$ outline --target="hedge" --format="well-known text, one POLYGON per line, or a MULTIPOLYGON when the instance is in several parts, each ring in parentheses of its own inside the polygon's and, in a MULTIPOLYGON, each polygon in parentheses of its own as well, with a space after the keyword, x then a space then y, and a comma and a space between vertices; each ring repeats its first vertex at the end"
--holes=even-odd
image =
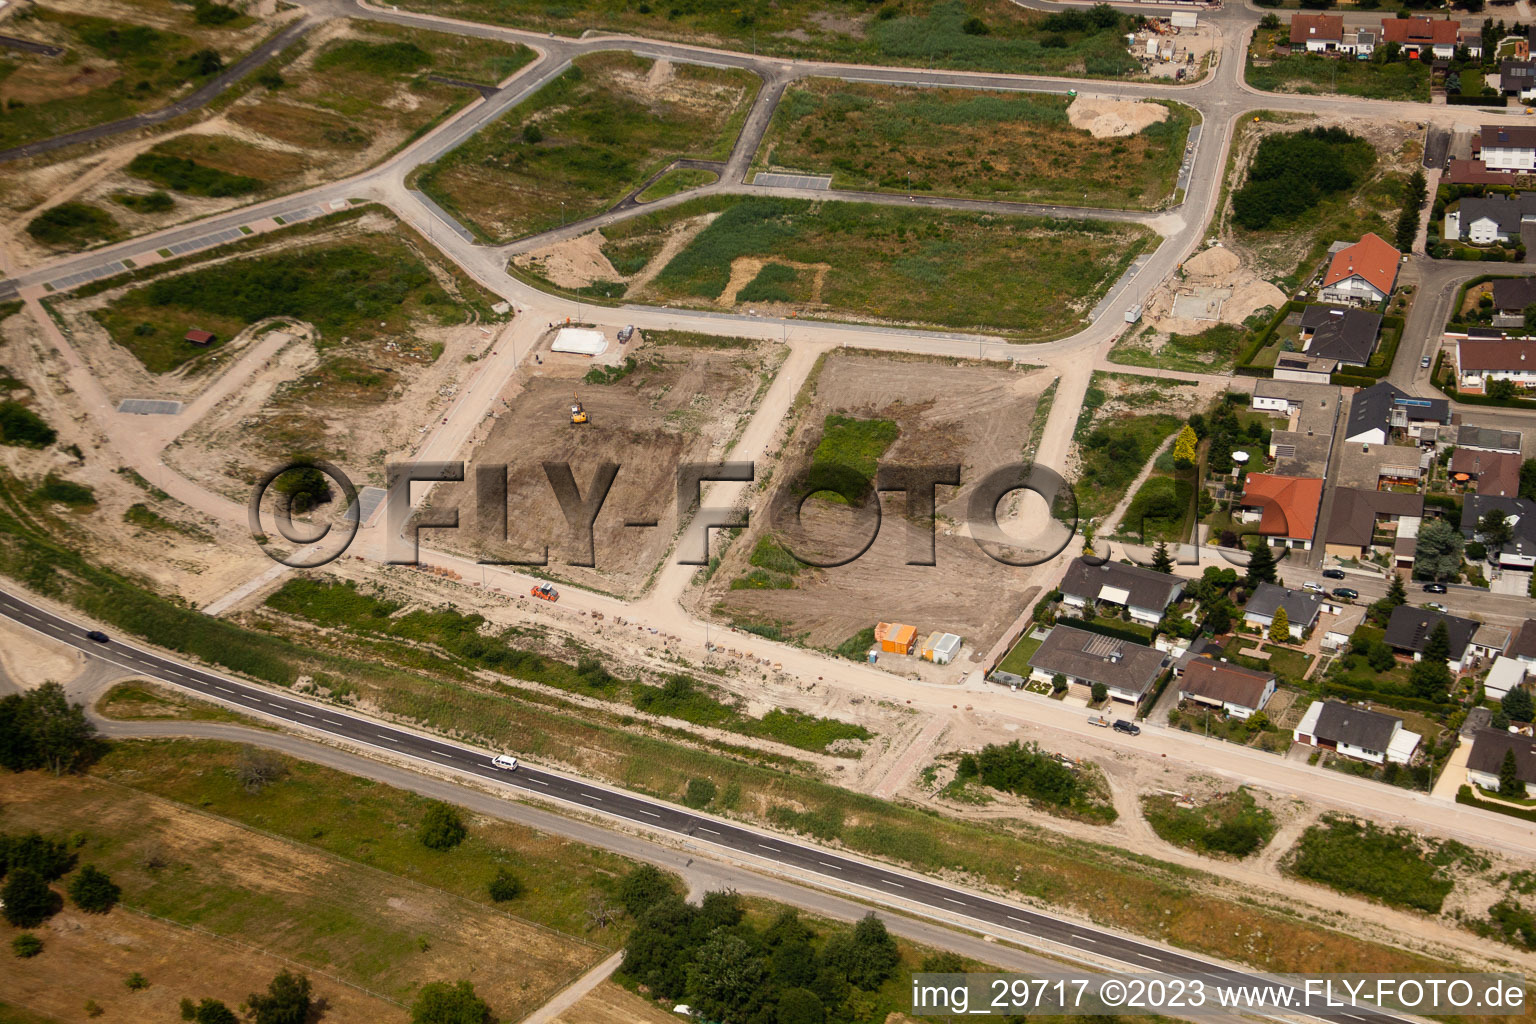
POLYGON ((1453 495, 1438 493, 1425 493, 1424 498, 1425 506, 1433 506, 1460 513, 1462 508, 1462 500, 1453 495))
POLYGON ((1332 682, 1325 682, 1322 688, 1323 695, 1357 701, 1365 701, 1388 705, 1402 710, 1419 711, 1437 714, 1443 714, 1452 708, 1448 703, 1438 703, 1420 698, 1400 694, 1393 691, 1376 691, 1347 686, 1332 682))
POLYGON ((1445 101, 1448 105, 1471 105, 1495 108, 1499 111, 1503 111, 1505 107, 1504 99, 1496 94, 1491 96, 1475 95, 1458 94, 1446 94, 1445 101))
POLYGON ((1262 367, 1253 365, 1252 361, 1262 349, 1268 345, 1273 336, 1289 314, 1302 308, 1307 303, 1292 299, 1283 304, 1268 324, 1256 334, 1253 340, 1239 356, 1233 372, 1248 376, 1273 377, 1273 367, 1262 367))
POLYGON ((1332 376, 1331 383, 1341 386, 1370 386, 1389 374, 1396 356, 1405 325, 1403 317, 1392 316, 1381 319, 1381 340, 1371 358, 1381 365, 1359 367, 1351 367, 1332 376), (1362 385, 1342 378, 1356 378, 1367 382, 1362 385))
POLYGON ((1443 350, 1437 355, 1432 374, 1432 380, 1437 388, 1449 398, 1460 403, 1519 409, 1536 409, 1536 400, 1518 398, 1504 399, 1493 398, 1485 394, 1460 392, 1454 382, 1454 374, 1450 380, 1444 380, 1442 372, 1446 355, 1443 350))
POLYGON ((1066 625, 1086 631, 1125 640, 1146 646, 1150 646, 1152 637, 1127 629, 1123 629, 1097 622, 1074 617, 1058 617, 1057 625, 1066 625))
POLYGON ((1367 388, 1379 383, 1378 379, 1371 377, 1335 372, 1330 377, 1330 383, 1335 386, 1344 387, 1367 388))
POLYGON ((1521 808, 1502 804, 1482 801, 1476 797, 1470 785, 1464 784, 1459 787, 1456 798, 1457 803, 1536 822, 1536 809, 1521 808))

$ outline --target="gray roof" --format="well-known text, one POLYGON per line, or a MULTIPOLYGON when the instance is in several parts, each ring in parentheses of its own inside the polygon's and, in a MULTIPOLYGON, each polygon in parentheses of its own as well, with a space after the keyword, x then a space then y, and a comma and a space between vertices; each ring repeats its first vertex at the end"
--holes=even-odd
POLYGON ((1466 237, 1470 227, 1475 221, 1486 218, 1492 220, 1498 227, 1501 234, 1518 236, 1523 218, 1536 216, 1536 196, 1531 193, 1522 193, 1515 197, 1469 197, 1461 200, 1459 207, 1459 230, 1462 237, 1466 237))
POLYGON ((1161 611, 1177 597, 1186 581, 1181 578, 1138 566, 1115 562, 1096 564, 1079 556, 1069 565, 1060 587, 1063 594, 1090 600, 1098 600, 1102 587, 1109 586, 1126 590, 1129 594, 1127 605, 1161 611))
POLYGON ((1278 475, 1304 477, 1324 477, 1332 448, 1333 435, 1331 428, 1323 431, 1300 431, 1272 430, 1270 441, 1275 461, 1270 471, 1278 475))
MULTIPOLYGON (((1296 429, 1301 432, 1311 431, 1332 434, 1341 397, 1341 389, 1330 384, 1296 381, 1264 379, 1255 383, 1254 397, 1283 400, 1298 410, 1296 429)), ((1289 353, 1300 359, 1309 359, 1311 354, 1289 353)))
POLYGON ((1495 776, 1499 774, 1506 753, 1511 750, 1515 752, 1518 778, 1526 784, 1536 784, 1536 739, 1510 733, 1504 730, 1484 729, 1475 733, 1472 747, 1467 764, 1468 770, 1481 772, 1495 776))
POLYGON ((1444 399, 1429 399, 1412 397, 1386 380, 1356 393, 1350 405, 1346 438, 1351 438, 1375 428, 1390 430, 1393 410, 1400 406, 1406 413, 1409 421, 1448 423, 1450 418, 1449 403, 1444 399))
POLYGON ((1457 431, 1455 443, 1460 448, 1476 448, 1493 451, 1521 452, 1521 431, 1482 427, 1470 424, 1462 424, 1457 431))
POLYGON ((1143 693, 1150 687, 1163 667, 1166 659, 1163 653, 1152 648, 1126 640, 1057 624, 1029 660, 1030 667, 1049 674, 1059 673, 1090 682, 1100 682, 1127 692, 1143 693))
POLYGON ((1495 308, 1502 310, 1523 310, 1526 306, 1536 303, 1536 277, 1498 279, 1492 282, 1492 294, 1495 308))
POLYGON ((1476 621, 1427 609, 1403 605, 1393 609, 1383 640, 1390 646, 1401 650, 1422 653, 1434 628, 1442 621, 1446 624, 1449 637, 1449 651, 1451 660, 1460 660, 1479 625, 1476 621))
POLYGON ((1536 660, 1536 619, 1526 619, 1506 650, 1507 656, 1536 660))
POLYGON ((1300 323, 1303 332, 1313 331, 1310 343, 1305 346, 1307 354, 1319 357, 1335 359, 1344 364, 1363 366, 1367 364, 1374 348, 1382 319, 1381 314, 1356 308, 1312 304, 1304 309, 1300 323))
POLYGON ((1463 503, 1460 525, 1463 535, 1469 538, 1475 536, 1478 531, 1478 525, 1487 513, 1496 508, 1505 512, 1507 518, 1512 518, 1511 540, 1502 550, 1521 555, 1536 553, 1536 503, 1528 499, 1479 494, 1466 496, 1463 503))
POLYGON ((1401 720, 1386 714, 1357 707, 1330 699, 1324 705, 1317 722, 1314 734, 1318 739, 1345 744, 1366 750, 1385 753, 1396 730, 1401 724, 1401 720))
POLYGON ((1314 623, 1321 607, 1322 596, 1310 591, 1292 590, 1273 584, 1261 583, 1249 598, 1244 610, 1244 614, 1253 614, 1258 616, 1273 617, 1278 608, 1284 606, 1289 622, 1293 625, 1305 627, 1314 623))
POLYGON ((1500 67, 1500 87, 1502 91, 1512 92, 1536 86, 1536 62, 1505 59, 1500 67))
POLYGON ((1338 487, 1335 491, 1331 515, 1325 529, 1325 542, 1362 547, 1370 546, 1374 536, 1377 515, 1392 515, 1422 518, 1424 507, 1423 495, 1418 493, 1370 490, 1364 488, 1338 487))

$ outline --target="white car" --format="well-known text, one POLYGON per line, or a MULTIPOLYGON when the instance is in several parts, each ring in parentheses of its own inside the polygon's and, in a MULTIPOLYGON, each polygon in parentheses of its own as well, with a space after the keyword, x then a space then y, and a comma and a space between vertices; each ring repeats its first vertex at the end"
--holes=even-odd
POLYGON ((1312 581, 1307 581, 1302 584, 1302 589, 1320 594, 1326 594, 1326 589, 1319 583, 1312 581))
POLYGON ((493 758, 492 763, 493 767, 501 770, 514 771, 517 769, 519 764, 518 759, 510 755, 502 754, 493 758))

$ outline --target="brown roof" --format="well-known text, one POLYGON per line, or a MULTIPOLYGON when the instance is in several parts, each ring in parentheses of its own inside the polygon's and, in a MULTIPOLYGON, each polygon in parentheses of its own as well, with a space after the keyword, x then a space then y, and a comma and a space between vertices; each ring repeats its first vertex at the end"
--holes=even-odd
POLYGON ((1468 339, 1458 340, 1458 367, 1463 372, 1527 369, 1536 370, 1536 340, 1498 339, 1468 339))
POLYGON ((1507 656, 1536 660, 1536 619, 1526 619, 1506 650, 1507 656))
POLYGON ((1453 45, 1457 42, 1460 30, 1460 23, 1455 21, 1420 17, 1406 18, 1382 18, 1383 42, 1395 42, 1401 45, 1453 45))
POLYGON ((1536 127, 1524 125, 1483 125, 1479 137, 1481 151, 1485 151, 1490 148, 1529 148, 1536 147, 1536 127))
POLYGON ((1536 783, 1536 739, 1494 729, 1480 729, 1474 735, 1473 745, 1467 761, 1467 769, 1495 776, 1499 774, 1506 753, 1512 749, 1516 755, 1517 773, 1520 781, 1530 784, 1536 783))
POLYGON ((206 344, 212 341, 214 337, 212 333, 204 330, 196 329, 189 329, 184 336, 186 341, 202 344, 206 344))
POLYGON ((1179 683, 1179 691, 1200 696, 1208 700, 1256 710, 1260 707, 1266 690, 1276 677, 1272 674, 1255 671, 1225 663, 1202 659, 1196 659, 1188 664, 1179 683))
POLYGON ((1371 545, 1374 535, 1376 515, 1390 515, 1422 517, 1424 508, 1423 495, 1416 493, 1372 490, 1363 488, 1339 487, 1335 489, 1333 505, 1325 534, 1326 543, 1347 544, 1363 548, 1371 545))
POLYGON ((1323 287, 1328 287, 1350 277, 1358 275, 1383 293, 1390 293, 1396 278, 1401 253, 1376 234, 1368 233, 1358 242, 1340 249, 1335 255, 1324 277, 1323 287))
POLYGON ((1478 451, 1459 447, 1453 454, 1450 466, 1451 473, 1465 473, 1477 480, 1477 494, 1510 497, 1518 496, 1521 457, 1507 453, 1478 451))
POLYGON ((1343 20, 1341 16, 1324 14, 1297 14, 1290 20, 1290 44, 1303 46, 1308 39, 1341 41, 1343 33, 1343 20))

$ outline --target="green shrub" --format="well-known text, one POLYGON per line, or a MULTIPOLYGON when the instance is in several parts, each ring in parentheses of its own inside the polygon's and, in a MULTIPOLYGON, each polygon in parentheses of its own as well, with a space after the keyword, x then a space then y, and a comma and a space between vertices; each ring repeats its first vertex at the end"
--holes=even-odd
POLYGON ((1425 847, 1408 829, 1383 829, 1374 824, 1330 815, 1306 831, 1291 855, 1291 869, 1300 876, 1344 891, 1364 895, 1388 904, 1438 913, 1454 884, 1430 858, 1436 847, 1425 847))
POLYGON ((433 64, 432 55, 410 41, 372 42, 351 38, 329 47, 316 58, 314 66, 318 72, 334 68, 362 71, 371 74, 389 77, 412 73, 433 64))
POLYGON ((41 449, 56 442, 57 434, 42 418, 20 402, 8 400, 0 403, 0 443, 8 446, 41 449))
POLYGON ((1263 230, 1275 222, 1290 223, 1329 195, 1353 188, 1375 162, 1375 151, 1370 143, 1340 128, 1318 128, 1266 136, 1256 149, 1245 184, 1232 195, 1234 221, 1248 230, 1263 230))
POLYGON ((64 504, 73 507, 86 507, 95 505, 96 501, 93 489, 87 485, 63 479, 49 474, 41 485, 33 491, 33 498, 38 501, 64 504))
POLYGON ((488 893, 491 899, 496 902, 507 902, 517 898, 524 892, 523 882, 507 868, 499 868, 497 872, 488 885, 488 893))
POLYGON ((147 193, 134 193, 122 192, 114 193, 111 198, 116 203, 136 212, 145 214, 167 212, 175 207, 175 199, 161 189, 147 193))
POLYGON ((89 913, 105 914, 117 904, 122 890, 107 874, 88 864, 83 867, 69 883, 68 892, 71 899, 80 909, 89 913))
POLYGON ((29 222, 26 229, 29 235, 40 243, 51 246, 80 246, 95 241, 114 237, 118 232, 118 225, 110 213, 98 207, 80 202, 68 201, 49 208, 29 222))
POLYGON ((862 501, 872 486, 880 458, 899 435, 899 429, 894 421, 879 419, 866 420, 830 414, 824 420, 822 437, 814 451, 808 473, 806 493, 829 492, 850 505, 862 501))
POLYGON ((432 802, 428 807, 418 828, 418 838, 425 847, 440 851, 447 851, 459 845, 467 836, 467 829, 457 809, 443 802, 432 802))
POLYGON ((686 806, 696 809, 703 809, 709 806, 714 800, 717 794, 717 788, 715 782, 709 779, 692 778, 688 781, 683 800, 686 806))
POLYGON ((12 941, 11 945, 13 953, 16 957, 26 959, 38 955, 44 948, 43 941, 30 931, 16 936, 12 941))
POLYGON ((137 155, 127 166, 126 171, 132 175, 184 194, 216 198, 241 196, 256 192, 264 183, 253 177, 231 174, 198 163, 191 159, 150 152, 137 155))

